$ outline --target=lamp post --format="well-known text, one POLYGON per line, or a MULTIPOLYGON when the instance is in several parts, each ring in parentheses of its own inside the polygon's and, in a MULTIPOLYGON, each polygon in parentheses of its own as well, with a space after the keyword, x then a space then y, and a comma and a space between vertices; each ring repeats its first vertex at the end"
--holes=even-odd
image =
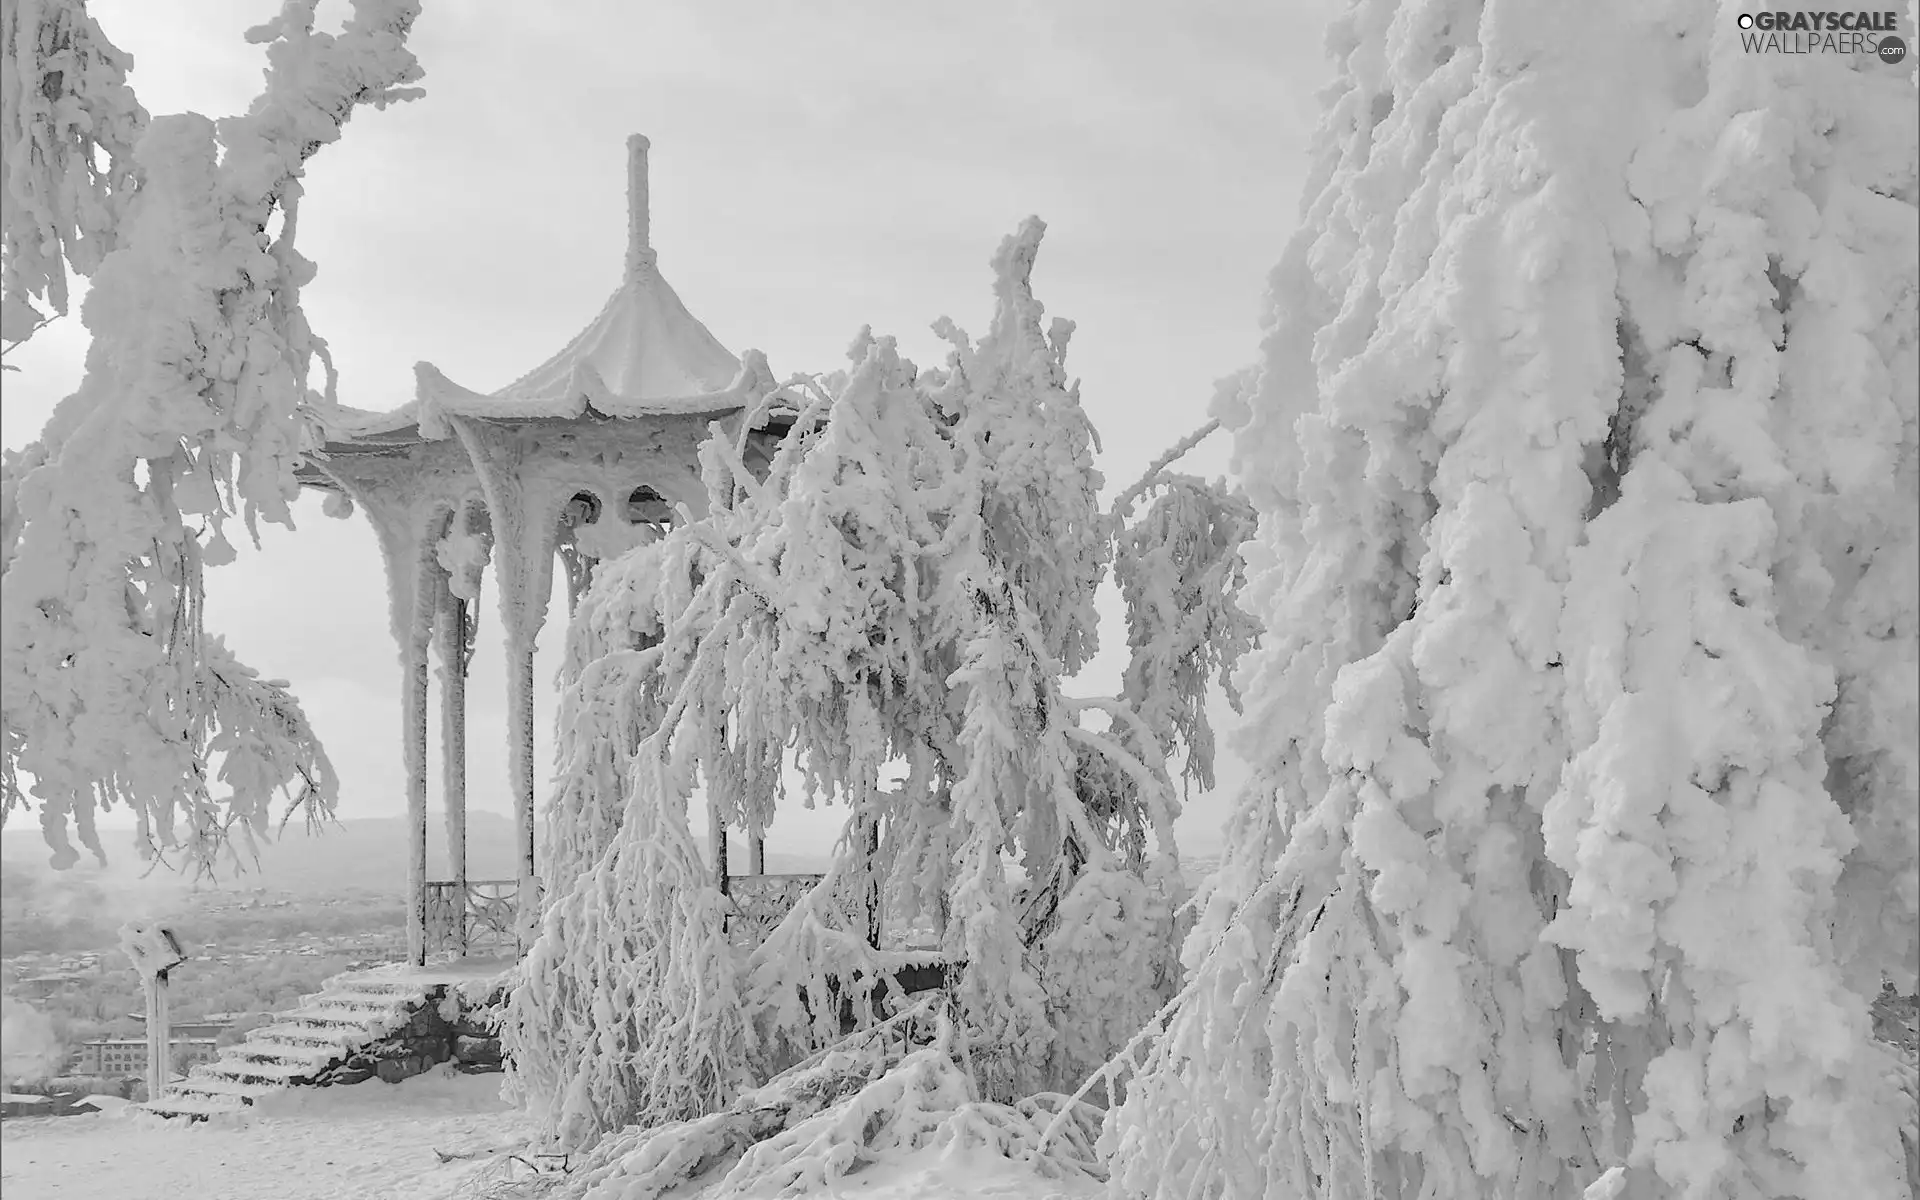
POLYGON ((140 975, 146 1002, 148 1049, 147 1072, 147 1098, 149 1103, 158 1102, 164 1095, 171 1073, 167 990, 170 970, 187 959, 177 937, 170 928, 141 922, 129 922, 119 929, 120 943, 140 975))

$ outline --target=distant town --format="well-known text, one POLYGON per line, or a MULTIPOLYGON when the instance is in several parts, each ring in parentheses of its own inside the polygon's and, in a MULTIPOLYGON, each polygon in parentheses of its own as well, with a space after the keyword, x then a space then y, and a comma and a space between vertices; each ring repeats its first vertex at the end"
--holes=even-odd
MULTIPOLYGON (((6 1091, 10 1094, 80 1090, 135 1098, 146 1072, 148 1051, 140 983, 118 943, 117 925, 127 917, 125 885, 85 872, 54 873, 10 862, 0 877, 0 980, 7 1002, 6 1091)), ((393 896, 364 892, 334 896, 295 895, 263 886, 215 890, 175 889, 165 895, 165 915, 190 957, 170 978, 171 1071, 179 1075, 316 991, 332 975, 401 959, 405 945, 399 903, 393 896)))

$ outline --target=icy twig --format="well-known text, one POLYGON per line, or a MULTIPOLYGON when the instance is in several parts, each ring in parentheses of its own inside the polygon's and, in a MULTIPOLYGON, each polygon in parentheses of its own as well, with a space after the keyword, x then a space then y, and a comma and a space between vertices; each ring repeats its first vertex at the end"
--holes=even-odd
POLYGON ((1117 519, 1124 516, 1133 501, 1154 486, 1157 479, 1166 468, 1218 429, 1221 422, 1216 418, 1209 421, 1176 443, 1150 464, 1139 480, 1114 500, 1108 511, 1117 519))

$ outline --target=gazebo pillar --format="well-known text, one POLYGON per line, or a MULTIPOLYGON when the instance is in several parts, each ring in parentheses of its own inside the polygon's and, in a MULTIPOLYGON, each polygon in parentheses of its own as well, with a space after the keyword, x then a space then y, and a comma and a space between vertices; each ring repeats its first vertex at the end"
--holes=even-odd
POLYGON ((453 932, 456 952, 463 956, 467 953, 467 898, 465 686, 467 669, 468 602, 452 593, 449 579, 443 578, 438 591, 436 634, 440 653, 444 800, 449 865, 452 877, 456 920, 453 932))
POLYGON ((518 873, 523 885, 535 877, 535 823, 534 738, 535 731, 533 685, 534 638, 530 630, 523 636, 510 636, 508 642, 509 733, 510 774, 515 806, 515 829, 518 836, 518 873))
POLYGON ((558 537, 557 504, 550 504, 545 484, 530 488, 519 472, 522 447, 509 432, 456 415, 447 420, 466 451, 482 486, 494 532, 495 573, 507 653, 509 783, 514 798, 521 951, 531 939, 539 915, 535 849, 534 705, 533 662, 536 639, 545 619, 558 537))
POLYGON ((423 604, 414 614, 413 625, 402 645, 403 677, 403 754, 407 778, 408 850, 406 871, 408 904, 406 925, 409 962, 423 965, 426 955, 427 792, 428 615, 423 604))
POLYGON ((405 872, 406 898, 405 925, 408 960, 418 966, 426 958, 427 692, 427 662, 432 626, 433 595, 428 563, 422 557, 420 516, 415 496, 402 479, 384 472, 360 474, 335 467, 318 469, 362 510, 375 529, 387 575, 390 629, 395 640, 402 673, 401 716, 402 761, 406 776, 408 847, 405 872))

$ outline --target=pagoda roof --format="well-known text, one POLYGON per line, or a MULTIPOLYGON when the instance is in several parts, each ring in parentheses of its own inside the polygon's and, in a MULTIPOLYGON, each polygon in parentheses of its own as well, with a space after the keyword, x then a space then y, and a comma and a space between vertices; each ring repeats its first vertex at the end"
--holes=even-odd
POLYGON ((759 373, 726 349, 686 307, 660 273, 650 240, 647 166, 648 139, 637 133, 629 138, 629 240, 622 282, 592 322, 555 355, 507 386, 485 394, 457 383, 429 362, 416 364, 415 398, 393 411, 373 412, 338 405, 320 415, 329 448, 395 446, 448 437, 447 416, 496 421, 718 415, 736 412, 751 401, 759 373))

